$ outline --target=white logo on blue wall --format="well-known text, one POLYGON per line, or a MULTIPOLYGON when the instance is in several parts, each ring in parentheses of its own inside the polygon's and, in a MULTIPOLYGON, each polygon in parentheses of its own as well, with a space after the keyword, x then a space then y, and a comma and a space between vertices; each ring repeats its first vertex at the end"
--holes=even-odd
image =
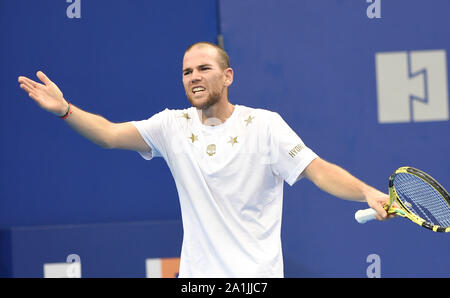
POLYGON ((67 17, 71 19, 76 18, 81 18, 81 0, 66 0, 67 3, 72 3, 67 7, 66 12, 67 17))
POLYGON ((381 0, 366 0, 367 3, 372 3, 367 7, 366 12, 367 17, 371 19, 376 18, 381 18, 381 0))
POLYGON ((446 50, 427 50, 429 51, 393 52, 376 53, 375 59, 376 63, 377 94, 378 108, 378 119, 379 123, 395 123, 414 122, 437 121, 449 121, 449 113, 447 74, 446 50))
POLYGON ((377 254, 371 254, 367 256, 366 261, 366 262, 370 264, 367 268, 366 271, 366 276, 369 278, 381 278, 381 259, 379 255, 377 254))

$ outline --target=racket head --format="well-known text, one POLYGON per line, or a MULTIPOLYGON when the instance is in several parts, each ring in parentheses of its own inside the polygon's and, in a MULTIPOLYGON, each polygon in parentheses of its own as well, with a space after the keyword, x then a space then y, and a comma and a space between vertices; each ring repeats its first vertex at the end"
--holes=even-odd
POLYGON ((390 198, 386 210, 390 213, 395 213, 403 217, 407 217, 416 224, 436 232, 450 232, 450 195, 436 180, 426 173, 413 167, 401 167, 392 174, 389 179, 389 190, 390 198), (398 204, 399 208, 394 207, 394 203, 398 204))

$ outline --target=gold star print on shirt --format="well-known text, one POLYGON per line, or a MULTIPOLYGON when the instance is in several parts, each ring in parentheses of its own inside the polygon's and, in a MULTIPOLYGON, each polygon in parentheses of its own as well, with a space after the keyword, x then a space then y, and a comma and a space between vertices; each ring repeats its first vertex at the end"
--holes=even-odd
POLYGON ((235 138, 231 137, 229 138, 231 139, 227 142, 229 143, 233 144, 231 145, 234 146, 234 144, 238 143, 237 138, 239 137, 233 137, 235 138))
POLYGON ((182 117, 186 119, 186 120, 190 120, 191 119, 188 113, 182 113, 182 117))
POLYGON ((246 122, 246 126, 247 126, 252 123, 252 120, 256 117, 252 117, 250 114, 248 118, 249 119, 243 120, 246 122))
POLYGON ((192 134, 189 138, 193 144, 195 141, 198 141, 198 136, 193 134, 192 132, 192 134))

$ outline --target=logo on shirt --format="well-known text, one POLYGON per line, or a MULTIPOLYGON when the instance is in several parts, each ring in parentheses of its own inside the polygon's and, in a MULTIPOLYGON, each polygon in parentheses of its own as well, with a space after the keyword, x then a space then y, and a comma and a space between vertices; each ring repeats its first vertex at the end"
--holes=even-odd
POLYGON ((289 151, 289 155, 293 158, 299 153, 301 153, 299 152, 305 148, 306 147, 302 144, 299 144, 297 145, 289 151))
POLYGON ((216 146, 215 144, 211 144, 207 146, 207 150, 206 152, 209 156, 213 156, 216 152, 216 146))

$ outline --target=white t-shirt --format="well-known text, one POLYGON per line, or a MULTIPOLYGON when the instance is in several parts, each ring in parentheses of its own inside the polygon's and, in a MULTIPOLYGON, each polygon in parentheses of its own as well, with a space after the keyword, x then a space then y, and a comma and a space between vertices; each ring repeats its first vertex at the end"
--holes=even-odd
POLYGON ((196 107, 180 110, 172 110, 166 109, 146 120, 132 122, 150 147, 152 152, 140 152, 146 160, 159 156, 164 158, 168 165, 174 178, 178 192, 181 209, 184 234, 180 262, 179 277, 284 277, 281 238, 283 182, 293 185, 306 167, 317 155, 305 145, 300 138, 276 112, 236 105, 233 113, 224 123, 214 126, 202 125, 196 107))

